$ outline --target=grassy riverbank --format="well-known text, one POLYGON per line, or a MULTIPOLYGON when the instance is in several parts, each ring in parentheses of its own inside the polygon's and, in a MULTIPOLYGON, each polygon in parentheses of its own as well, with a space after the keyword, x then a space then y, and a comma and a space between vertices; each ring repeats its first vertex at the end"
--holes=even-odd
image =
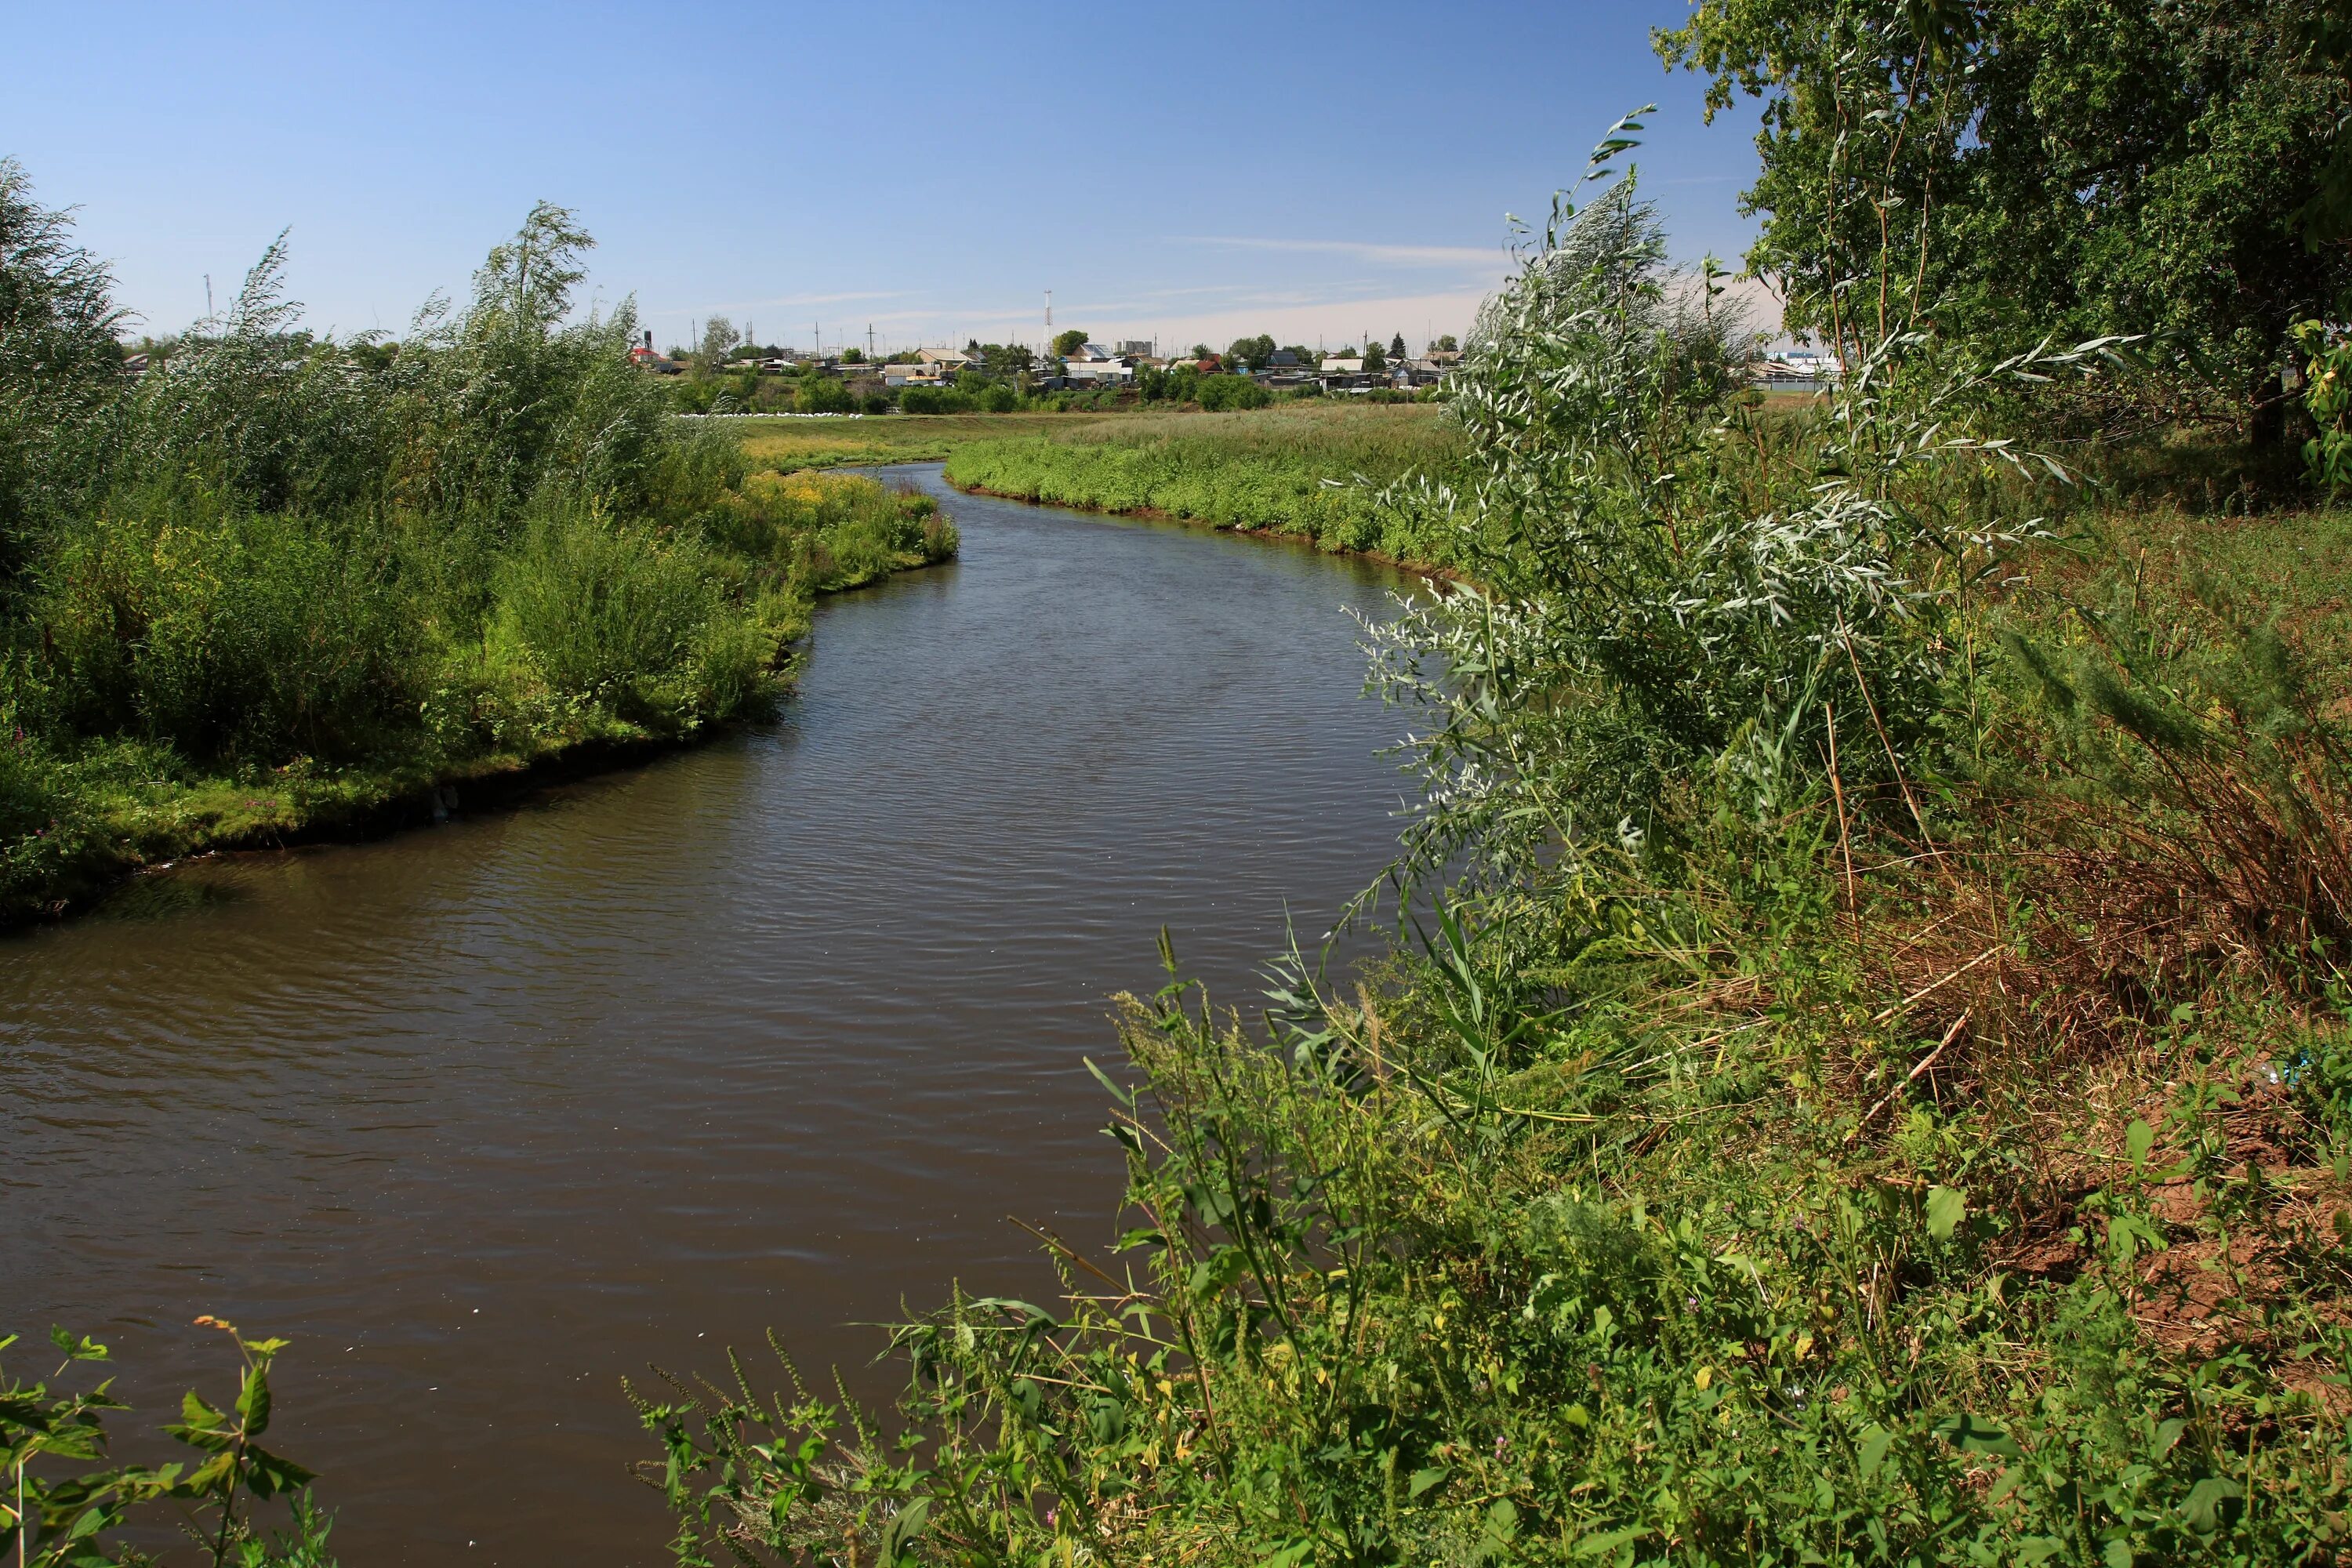
MULTIPOLYGON (((471 795, 586 758, 630 759, 760 709, 783 687, 814 598, 950 557, 956 533, 931 499, 855 476, 753 474, 717 492, 694 527, 637 531, 580 519, 538 525, 505 548, 331 533, 333 549, 382 552, 361 584, 298 559, 319 536, 269 519, 227 519, 210 531, 151 520, 106 520, 100 558, 67 568, 42 613, 66 659, 89 660, 125 602, 142 605, 147 636, 173 638, 177 669, 144 648, 110 673, 125 683, 132 712, 153 711, 184 681, 227 688, 242 709, 280 701, 299 710, 341 666, 370 662, 366 681, 415 700, 415 717, 375 701, 368 731, 347 740, 305 726, 304 747, 280 762, 254 762, 234 736, 217 749, 188 743, 185 730, 19 738, 6 759, 7 806, 33 827, 12 837, 0 862, 0 920, 68 909, 134 869, 210 849, 266 847, 425 818, 440 785, 471 795), (449 639, 448 574, 489 578, 469 637, 449 639), (363 647, 336 620, 355 613, 352 595, 369 600, 363 647)), ((181 721, 219 725, 227 715, 213 711, 181 721)))
POLYGON ((1260 530, 1308 539, 1326 549, 1372 552, 1417 564, 1459 565, 1463 550, 1449 530, 1431 520, 1377 505, 1379 488, 1417 471, 1440 478, 1451 471, 1460 453, 1459 438, 1435 405, 1370 405, 1332 401, 1292 404, 1244 413, 1138 415, 1014 438, 978 439, 961 445, 947 458, 946 478, 960 487, 1077 508, 1167 516, 1223 528, 1260 530))
POLYGON ((782 471, 943 460, 969 445, 1063 432, 1124 416, 1076 412, 943 415, 896 415, 848 420, 775 419, 730 421, 751 466, 782 471))
POLYGON ((1759 408, 1745 388, 1738 323, 1671 284, 1654 216, 1620 185, 1527 259, 1455 379, 1449 483, 1393 492, 1368 521, 1322 521, 1306 481, 1365 426, 1189 421, 963 449, 957 481, 1080 504, 1155 507, 1239 524, 1328 528, 1332 543, 1462 540, 1468 578, 1372 634, 1380 689, 1410 710, 1420 795, 1387 898, 1419 900, 1384 964, 1360 979, 1281 963, 1261 996, 1208 997, 1169 954, 1166 989, 1126 1005, 1108 1130, 1129 1155, 1129 1229, 1112 1247, 1047 1240, 1068 1294, 1048 1305, 964 1295, 896 1331, 908 1371, 901 1444, 806 1387, 765 1400, 766 1377, 636 1388, 688 1562, 734 1546, 919 1562, 2319 1563, 2339 1562, 2352 1525, 2352 719, 2351 514, 2290 505, 2242 464, 2232 506, 2271 496, 2258 517, 2116 502, 2096 474, 2227 469, 2243 455, 2211 441, 2114 452, 2096 435, 2028 462, 2023 434, 2097 427, 2105 361, 2045 349, 2022 358, 1893 335, 1817 418, 1759 408), (1217 512, 1259 472, 1265 510, 1217 512))
POLYGON ((278 254, 258 267, 232 310, 137 381, 123 372, 105 275, 0 164, 0 224, 35 240, 16 258, 37 325, 62 341, 11 401, 0 456, 0 921, 19 921, 84 899, 129 869, 205 849, 346 830, 429 808, 429 790, 688 739, 766 702, 807 624, 811 599, 952 554, 956 535, 930 499, 859 478, 752 472, 730 435, 682 426, 625 358, 631 316, 567 320, 584 237, 550 208, 488 259, 462 316, 421 319, 395 349, 301 333, 276 292, 278 254))

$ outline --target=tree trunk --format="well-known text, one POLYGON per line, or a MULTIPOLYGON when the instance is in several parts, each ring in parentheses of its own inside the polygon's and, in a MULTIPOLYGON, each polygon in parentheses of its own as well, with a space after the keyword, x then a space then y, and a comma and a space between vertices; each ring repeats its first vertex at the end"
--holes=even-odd
POLYGON ((2276 450, 2284 442, 2286 426, 2287 398, 2280 374, 2273 369, 2258 385, 2252 406, 2248 427, 2250 447, 2255 454, 2266 455, 2276 450))

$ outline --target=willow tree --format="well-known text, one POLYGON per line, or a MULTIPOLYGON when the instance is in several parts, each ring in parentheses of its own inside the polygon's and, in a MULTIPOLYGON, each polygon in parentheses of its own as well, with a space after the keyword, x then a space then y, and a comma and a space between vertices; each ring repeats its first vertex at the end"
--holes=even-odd
POLYGON ((14 574, 30 553, 34 535, 100 482, 127 377, 117 332, 124 315, 113 302, 111 276, 104 264, 73 240, 69 214, 38 205, 21 164, 0 158, 0 574, 14 574))

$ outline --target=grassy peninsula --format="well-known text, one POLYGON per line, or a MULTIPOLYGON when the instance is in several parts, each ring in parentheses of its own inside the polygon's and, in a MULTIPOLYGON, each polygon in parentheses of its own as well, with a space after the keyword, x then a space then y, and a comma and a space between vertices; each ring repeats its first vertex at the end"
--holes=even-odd
POLYGON ((754 466, 786 471, 943 460, 968 445, 1059 432, 1109 417, 1097 413, 1016 413, 900 415, 863 417, 856 420, 746 419, 732 421, 747 460, 754 466))
POLYGON ((1236 413, 1155 413, 1096 421, 1031 436, 969 441, 948 455, 946 478, 960 488, 1085 509, 1162 515, 1224 528, 1263 531, 1307 539, 1328 550, 1373 552, 1417 564, 1450 566, 1461 563, 1462 545, 1436 521, 1378 504, 1381 488, 1411 475, 1442 476, 1453 470, 1461 448, 1459 434, 1436 404, 1355 405, 1313 399, 1236 413))
POLYGON ((0 236, 8 254, 7 359, 0 371, 0 921, 21 920, 91 892, 125 870, 195 851, 348 827, 442 786, 511 773, 591 748, 631 749, 689 737, 766 701, 807 623, 811 598, 952 554, 955 532, 929 499, 855 477, 782 477, 755 470, 732 437, 673 418, 657 386, 626 362, 635 316, 572 314, 588 236, 545 205, 483 264, 466 310, 423 312, 398 343, 312 336, 278 294, 283 252, 273 247, 230 308, 135 377, 118 345, 110 279, 12 163, 0 163, 0 236))

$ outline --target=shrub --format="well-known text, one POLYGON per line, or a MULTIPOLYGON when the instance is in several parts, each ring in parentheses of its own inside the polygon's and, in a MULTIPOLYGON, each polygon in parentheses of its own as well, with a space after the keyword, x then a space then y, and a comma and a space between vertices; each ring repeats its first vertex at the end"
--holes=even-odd
POLYGON ((976 400, 970 395, 952 388, 927 387, 908 387, 900 393, 899 406, 904 413, 917 415, 961 414, 973 412, 977 405, 976 400))
POLYGON ((805 414, 845 414, 854 411, 856 401, 846 385, 838 378, 814 373, 803 376, 794 398, 796 410, 805 414))
POLYGON ((85 732, 127 732, 166 742, 200 760, 273 765, 300 755, 346 762, 374 753, 412 730, 430 658, 422 627, 395 573, 393 542, 376 528, 225 511, 218 509, 104 516, 67 534, 44 567, 33 614, 50 700, 62 721, 85 732))
POLYGON ((1235 374, 1215 374, 1200 379, 1194 395, 1204 411, 1215 412, 1263 408, 1272 401, 1271 394, 1250 377, 1235 374))
POLYGON ((746 613, 729 601, 720 561, 697 542, 654 537, 586 513, 536 523, 500 567, 495 598, 494 638, 515 652, 550 692, 634 723, 686 729, 730 711, 773 652, 742 632, 746 613))

